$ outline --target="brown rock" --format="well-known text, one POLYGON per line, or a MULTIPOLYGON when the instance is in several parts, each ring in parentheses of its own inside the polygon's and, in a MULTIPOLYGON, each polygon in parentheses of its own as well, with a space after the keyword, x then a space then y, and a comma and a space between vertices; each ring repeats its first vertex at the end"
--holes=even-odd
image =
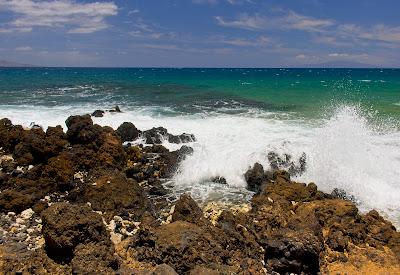
POLYGON ((100 215, 92 211, 88 205, 74 205, 67 203, 55 203, 42 212, 42 217, 43 227, 42 232, 45 239, 47 252, 49 256, 62 262, 67 262, 71 260, 73 251, 76 246, 81 243, 85 244, 92 242, 97 243, 102 242, 105 244, 110 245, 109 235, 104 225, 100 215))

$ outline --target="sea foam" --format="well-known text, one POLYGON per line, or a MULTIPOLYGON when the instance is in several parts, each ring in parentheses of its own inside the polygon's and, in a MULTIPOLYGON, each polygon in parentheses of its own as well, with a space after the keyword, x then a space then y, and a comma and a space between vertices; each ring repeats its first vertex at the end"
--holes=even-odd
MULTIPOLYGON (((149 108, 132 108, 121 106, 125 112, 117 114, 108 114, 102 118, 93 118, 96 123, 116 128, 124 121, 133 122, 140 130, 160 126, 167 128, 170 133, 179 134, 184 132, 194 134, 198 140, 188 145, 193 147, 194 153, 186 158, 181 164, 170 184, 179 192, 191 192, 194 197, 204 200, 211 199, 248 199, 251 195, 245 190, 246 184, 243 175, 249 167, 258 161, 268 169, 267 153, 271 151, 290 154, 294 157, 298 157, 304 152, 307 156, 307 171, 296 180, 304 182, 315 182, 322 191, 330 192, 335 188, 340 188, 357 198, 360 207, 364 212, 375 208, 398 225, 400 220, 400 133, 396 128, 389 130, 376 129, 358 107, 344 105, 336 108, 326 119, 312 121, 300 119, 288 119, 273 113, 253 112, 239 114, 223 114, 219 113, 182 115, 164 115, 168 110, 159 111, 159 107, 149 108), (210 183, 210 178, 216 176, 224 177, 227 181, 227 186, 210 183)), ((81 114, 98 107, 88 106, 46 108, 37 108, 33 111, 22 107, 6 107, 2 106, 2 116, 10 118, 13 122, 27 126, 34 122, 45 127, 60 124, 65 128, 64 120, 71 114, 81 114)), ((164 143, 171 150, 177 149, 180 145, 164 143)))

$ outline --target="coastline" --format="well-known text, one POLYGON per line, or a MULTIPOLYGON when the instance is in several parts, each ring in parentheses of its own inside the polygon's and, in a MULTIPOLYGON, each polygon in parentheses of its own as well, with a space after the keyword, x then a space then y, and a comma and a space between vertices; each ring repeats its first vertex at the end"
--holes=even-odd
MULTIPOLYGON (((116 130, 94 124, 91 116, 70 116, 66 122, 68 129, 65 133, 61 127, 50 127, 44 132, 39 126, 26 130, 5 119, 0 120, 1 174, 0 208, 2 227, 2 242, 0 250, 0 269, 5 273, 24 271, 30 273, 72 273, 83 274, 88 272, 130 274, 211 274, 222 274, 250 272, 254 274, 277 273, 310 273, 356 272, 397 273, 400 269, 400 234, 390 222, 383 219, 375 210, 362 215, 354 203, 344 193, 327 194, 317 190, 317 185, 294 182, 290 178, 290 165, 285 167, 288 171, 281 170, 281 164, 266 172, 261 164, 254 165, 245 175, 247 185, 255 194, 248 205, 238 210, 236 206, 204 206, 204 210, 189 196, 185 194, 175 201, 166 200, 167 191, 161 183, 171 177, 184 157, 194 151, 184 144, 196 138, 190 134, 172 135, 163 127, 140 132, 132 123, 126 122, 116 130), (161 136, 180 146, 180 150, 170 151, 161 145, 161 136), (150 147, 122 143, 143 136, 150 147)), ((282 164, 282 160, 276 155, 275 162, 282 164)))

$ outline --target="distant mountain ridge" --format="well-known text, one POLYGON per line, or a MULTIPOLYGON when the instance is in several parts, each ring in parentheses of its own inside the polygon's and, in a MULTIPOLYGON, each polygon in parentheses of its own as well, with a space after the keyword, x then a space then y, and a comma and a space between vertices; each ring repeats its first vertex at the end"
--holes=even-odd
POLYGON ((0 67, 37 67, 35 66, 30 64, 26 64, 14 62, 2 60, 0 60, 0 67))
POLYGON ((309 64, 305 66, 308 68, 380 68, 380 67, 375 65, 358 62, 352 61, 329 61, 331 62, 327 62, 316 64, 309 64))

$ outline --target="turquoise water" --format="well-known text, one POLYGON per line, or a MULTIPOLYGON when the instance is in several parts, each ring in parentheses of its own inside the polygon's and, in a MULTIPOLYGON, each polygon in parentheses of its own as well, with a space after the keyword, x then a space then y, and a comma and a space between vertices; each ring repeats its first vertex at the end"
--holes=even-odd
MULTIPOLYGON (((43 68, 1 69, 0 70, 0 117, 8 117, 14 122, 28 127, 33 123, 46 127, 59 124, 65 127, 64 121, 69 115, 90 113, 97 109, 107 109, 119 104, 123 112, 115 114, 107 113, 103 118, 93 118, 96 123, 116 128, 124 121, 133 122, 140 130, 164 125, 172 134, 193 133, 198 140, 189 144, 195 152, 183 161, 178 171, 168 184, 178 193, 189 192, 200 201, 211 200, 246 200, 249 196, 243 174, 256 161, 268 168, 267 153, 271 151, 290 154, 296 159, 304 153, 307 157, 306 172, 295 179, 302 182, 315 182, 320 189, 328 193, 337 187, 356 197, 363 212, 374 208, 400 226, 400 70, 390 69, 158 69, 43 68), (225 177, 228 184, 223 186, 211 183, 210 178, 217 176, 225 177)), ((172 150, 179 147, 166 141, 164 145, 172 150)))
POLYGON ((339 103, 347 103, 360 104, 365 108, 377 111, 381 114, 396 117, 400 117, 400 70, 396 69, 202 69, 141 69, 57 68, 31 68, 27 69, 0 69, 0 105, 11 105, 54 106, 90 104, 106 105, 117 104, 124 106, 155 106, 170 107, 171 111, 184 113, 203 112, 214 110, 222 112, 243 107, 256 108, 268 111, 291 113, 307 117, 320 116, 330 106, 339 103))

